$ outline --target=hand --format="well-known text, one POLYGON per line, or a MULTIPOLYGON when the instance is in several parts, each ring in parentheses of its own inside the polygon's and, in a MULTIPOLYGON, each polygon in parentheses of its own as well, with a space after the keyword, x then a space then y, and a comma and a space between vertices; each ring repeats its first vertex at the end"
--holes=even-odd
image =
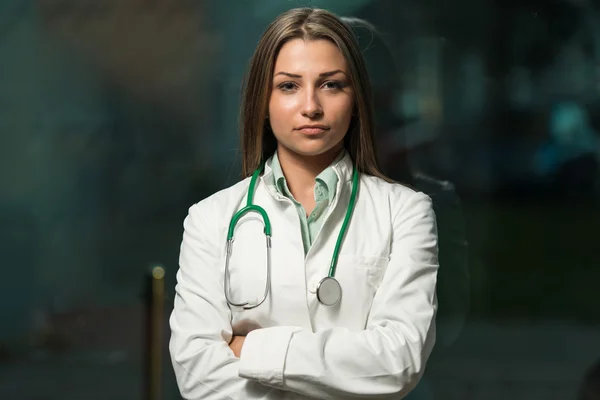
POLYGON ((231 349, 236 357, 239 358, 241 353, 242 347, 244 343, 245 339, 245 336, 234 336, 229 344, 230 349, 231 349))

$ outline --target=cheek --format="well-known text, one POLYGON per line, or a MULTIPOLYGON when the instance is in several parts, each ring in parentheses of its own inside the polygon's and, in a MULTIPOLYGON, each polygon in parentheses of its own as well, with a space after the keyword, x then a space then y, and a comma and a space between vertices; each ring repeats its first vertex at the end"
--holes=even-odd
POLYGON ((273 129, 274 133, 277 133, 278 129, 284 128, 290 124, 291 118, 296 110, 296 106, 290 97, 290 99, 280 98, 280 96, 272 98, 269 104, 269 117, 272 129, 273 129))
POLYGON ((353 106, 353 101, 347 100, 336 104, 335 109, 335 113, 336 117, 335 118, 337 125, 341 128, 347 129, 350 123, 352 118, 353 106))

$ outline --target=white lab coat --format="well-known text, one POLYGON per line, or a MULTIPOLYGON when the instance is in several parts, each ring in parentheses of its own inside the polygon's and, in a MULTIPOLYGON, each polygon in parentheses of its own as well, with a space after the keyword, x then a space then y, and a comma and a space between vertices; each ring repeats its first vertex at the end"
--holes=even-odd
MULTIPOLYGON (((361 175, 356 207, 340 252, 336 274, 343 291, 341 303, 331 308, 319 304, 315 292, 316 284, 328 274, 332 253, 347 207, 351 190, 352 163, 348 154, 334 168, 340 179, 330 213, 305 258, 297 212, 291 201, 278 194, 270 179, 272 172, 268 164, 256 188, 254 202, 266 209, 272 225, 271 288, 267 300, 258 308, 247 310, 230 307, 225 299, 223 285, 227 232, 231 216, 245 205, 250 179, 246 179, 203 200, 191 207, 185 220, 174 306, 170 321, 172 333, 169 347, 180 392, 185 399, 293 399, 402 398, 417 385, 435 341, 436 281, 438 267, 436 223, 430 197, 398 184, 391 184, 373 176, 361 175), (227 346, 232 335, 248 333, 239 360, 227 346)), ((266 280, 266 244, 261 217, 253 212, 241 218, 237 225, 230 264, 231 292, 234 303, 262 297, 266 280)))

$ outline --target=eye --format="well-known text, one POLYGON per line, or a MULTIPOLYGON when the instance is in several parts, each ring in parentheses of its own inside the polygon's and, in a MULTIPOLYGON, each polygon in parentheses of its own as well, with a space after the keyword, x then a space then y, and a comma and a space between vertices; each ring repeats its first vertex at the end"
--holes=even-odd
POLYGON ((278 86, 279 89, 285 92, 293 91, 297 86, 294 82, 284 82, 279 85, 278 86))
POLYGON ((323 86, 325 89, 334 90, 340 90, 344 88, 344 84, 342 82, 338 81, 335 81, 331 80, 333 81, 328 81, 323 84, 323 86))

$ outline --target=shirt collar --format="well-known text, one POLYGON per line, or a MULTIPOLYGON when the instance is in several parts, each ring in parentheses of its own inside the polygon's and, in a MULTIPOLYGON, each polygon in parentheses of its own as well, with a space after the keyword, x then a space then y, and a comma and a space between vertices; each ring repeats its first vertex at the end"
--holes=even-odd
MULTIPOLYGON (((352 177, 353 167, 352 159, 347 151, 343 149, 330 166, 320 173, 316 178, 317 184, 322 184, 327 190, 330 203, 332 202, 336 194, 338 180, 343 183, 350 181, 352 177)), ((263 179, 264 182, 273 187, 282 194, 287 194, 287 187, 283 173, 277 155, 277 151, 266 161, 263 179)))

